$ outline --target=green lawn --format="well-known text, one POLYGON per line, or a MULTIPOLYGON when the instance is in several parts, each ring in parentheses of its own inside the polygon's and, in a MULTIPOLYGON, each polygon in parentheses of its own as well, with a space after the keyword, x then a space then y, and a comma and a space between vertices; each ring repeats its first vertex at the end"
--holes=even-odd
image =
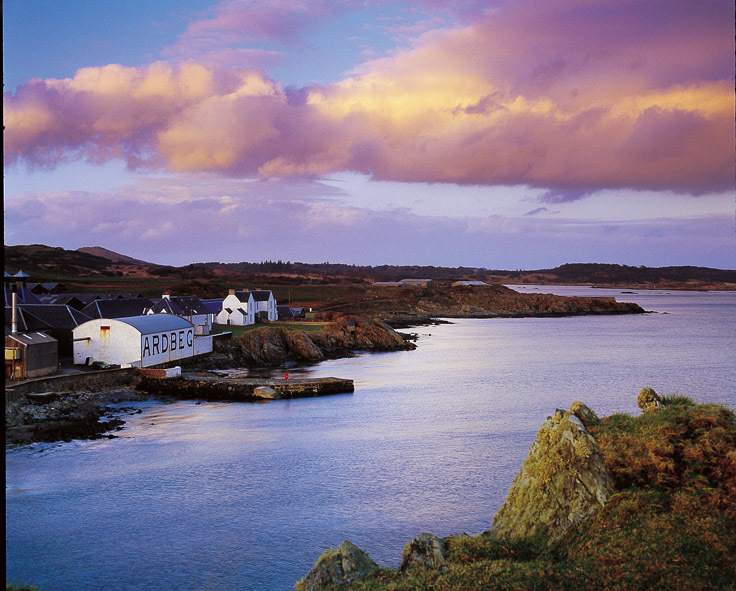
POLYGON ((263 327, 276 327, 285 328, 291 330, 300 330, 304 332, 311 333, 321 332, 326 323, 316 322, 273 322, 271 323, 261 323, 245 326, 223 325, 213 325, 211 334, 219 334, 229 332, 233 333, 233 338, 238 338, 245 333, 263 327))

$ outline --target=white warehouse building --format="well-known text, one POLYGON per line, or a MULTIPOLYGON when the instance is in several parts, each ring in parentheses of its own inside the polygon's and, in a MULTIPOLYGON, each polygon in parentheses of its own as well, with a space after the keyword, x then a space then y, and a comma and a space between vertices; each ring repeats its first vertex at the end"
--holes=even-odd
MULTIPOLYGON (((205 351, 198 351, 195 341, 193 324, 185 319, 169 314, 155 314, 112 319, 94 319, 78 326, 73 330, 74 350, 74 364, 88 364, 98 361, 113 365, 146 367, 187 358, 205 351)), ((207 337, 211 351, 211 337, 207 337)))

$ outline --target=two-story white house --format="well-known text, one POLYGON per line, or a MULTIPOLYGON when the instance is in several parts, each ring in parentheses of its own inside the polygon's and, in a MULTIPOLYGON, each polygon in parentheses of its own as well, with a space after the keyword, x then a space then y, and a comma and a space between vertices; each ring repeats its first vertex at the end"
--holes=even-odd
POLYGON ((256 320, 256 310, 255 301, 250 291, 242 291, 230 290, 229 294, 222 302, 222 307, 215 320, 216 324, 241 326, 254 324, 256 320))
POLYGON ((256 321, 274 321, 278 320, 277 302, 270 290, 255 290, 250 293, 252 293, 256 307, 256 321))
POLYGON ((230 290, 229 295, 222 301, 222 307, 215 320, 216 324, 233 325, 248 325, 264 321, 274 321, 278 320, 277 302, 270 290, 240 290, 230 290))

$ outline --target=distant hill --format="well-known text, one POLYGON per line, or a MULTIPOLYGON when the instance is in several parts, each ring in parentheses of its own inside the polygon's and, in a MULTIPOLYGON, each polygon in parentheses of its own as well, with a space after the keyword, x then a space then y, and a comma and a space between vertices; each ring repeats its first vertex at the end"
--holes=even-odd
POLYGON ((137 265, 151 265, 151 263, 120 254, 100 246, 95 246, 91 247, 84 247, 76 249, 79 252, 101 257, 117 263, 123 263, 137 265))
POLYGON ((440 281, 475 280, 501 284, 588 285, 603 287, 650 289, 725 289, 736 290, 736 271, 690 266, 653 267, 592 263, 572 263, 550 269, 532 270, 491 270, 483 268, 420 266, 364 266, 329 263, 316 264, 285 261, 242 262, 238 263, 202 262, 179 267, 152 264, 98 246, 69 250, 36 244, 32 245, 5 246, 5 270, 12 273, 22 269, 36 281, 64 279, 72 283, 75 278, 124 279, 129 287, 141 290, 145 285, 135 286, 129 282, 134 279, 145 281, 160 279, 173 285, 178 282, 201 283, 186 287, 189 292, 206 291, 205 286, 244 284, 266 285, 343 284, 367 285, 375 281, 388 281, 409 278, 426 278, 440 281))

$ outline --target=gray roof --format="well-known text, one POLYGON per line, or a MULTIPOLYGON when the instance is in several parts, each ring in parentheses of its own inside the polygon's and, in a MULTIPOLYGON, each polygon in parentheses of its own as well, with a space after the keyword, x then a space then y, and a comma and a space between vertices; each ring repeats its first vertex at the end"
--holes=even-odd
POLYGON ((81 310, 83 313, 92 318, 121 318, 144 314, 146 309, 151 308, 153 304, 148 298, 127 298, 125 299, 101 300, 93 301, 81 310))
POLYGON ((24 345, 33 345, 41 343, 54 343, 59 342, 54 338, 41 332, 29 332, 27 333, 19 333, 7 335, 6 336, 24 345))
POLYGON ((167 314, 155 314, 151 315, 127 317, 112 319, 130 325, 142 334, 149 334, 174 330, 192 328, 193 326, 190 322, 178 316, 167 314))
POLYGON ((255 301, 268 301, 271 296, 272 292, 267 290, 253 290, 251 292, 255 301))
POLYGON ((247 302, 252 294, 253 292, 249 291, 239 290, 240 291, 235 291, 234 295, 238 298, 239 301, 243 302, 247 302))
POLYGON ((153 305, 152 309, 154 313, 160 313, 164 312, 182 316, 209 314, 210 312, 203 302, 196 296, 171 296, 167 298, 163 298, 153 305))
MULTIPOLYGON (((90 317, 75 309, 67 305, 57 304, 23 304, 18 306, 18 327, 25 325, 27 330, 50 329, 71 329, 91 319, 90 317)), ((9 326, 12 312, 10 308, 6 308, 5 319, 5 324, 9 326)))
POLYGON ((256 301, 268 301, 272 294, 271 290, 242 290, 234 292, 237 298, 242 302, 248 301, 250 295, 256 301))
POLYGON ((210 313, 214 314, 218 314, 222 310, 223 298, 218 298, 214 299, 207 299, 201 300, 203 304, 207 307, 210 313))

